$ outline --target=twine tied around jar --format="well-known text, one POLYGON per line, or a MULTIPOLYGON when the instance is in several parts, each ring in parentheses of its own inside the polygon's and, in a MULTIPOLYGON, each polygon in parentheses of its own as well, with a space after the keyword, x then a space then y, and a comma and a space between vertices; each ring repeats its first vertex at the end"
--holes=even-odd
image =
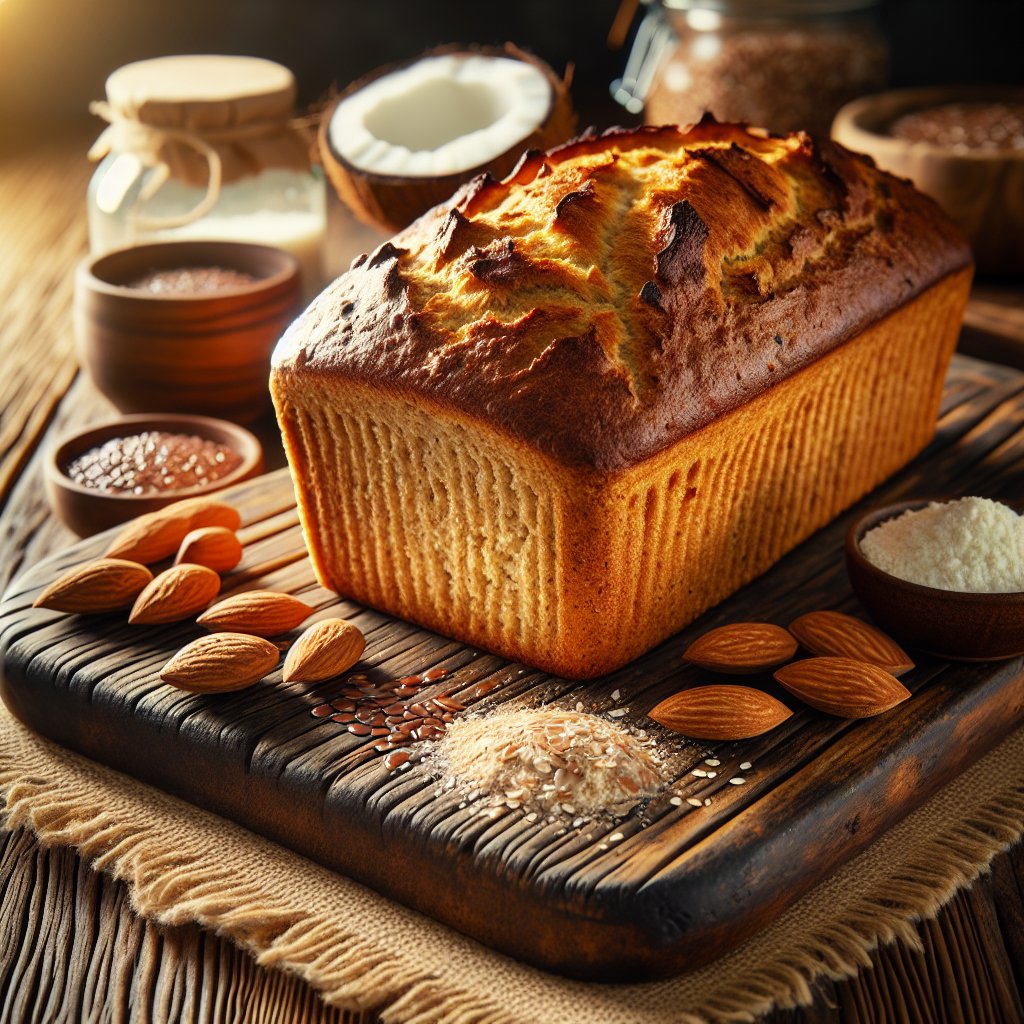
POLYGON ((153 172, 137 196, 129 213, 129 222, 135 230, 151 232, 181 227, 199 220, 216 206, 224 183, 270 167, 309 169, 309 130, 317 121, 316 116, 302 118, 271 116, 231 125, 202 127, 150 124, 105 101, 93 101, 89 110, 109 124, 90 149, 89 160, 98 161, 112 151, 132 154, 153 172), (170 216, 146 216, 140 211, 172 177, 194 185, 205 185, 205 191, 199 202, 189 210, 170 216))

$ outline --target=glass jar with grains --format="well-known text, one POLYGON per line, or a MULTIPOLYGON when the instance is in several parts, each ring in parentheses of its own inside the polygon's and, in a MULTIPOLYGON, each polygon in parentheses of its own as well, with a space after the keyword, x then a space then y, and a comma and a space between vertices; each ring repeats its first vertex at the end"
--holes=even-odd
POLYGON ((826 138, 834 114, 847 101, 885 86, 888 67, 888 46, 874 15, 878 0, 646 0, 649 9, 639 29, 622 80, 613 85, 613 94, 632 112, 643 110, 647 124, 695 123, 707 110, 722 121, 740 121, 777 132, 804 130, 826 138))
POLYGON ((106 79, 107 101, 91 104, 91 110, 109 123, 89 154, 100 162, 87 193, 91 252, 96 254, 158 240, 198 239, 255 242, 290 250, 299 260, 306 295, 314 294, 322 285, 322 250, 326 225, 326 192, 322 173, 311 165, 309 125, 294 117, 295 81, 289 69, 268 60, 238 56, 186 55, 143 60, 120 68, 106 79))

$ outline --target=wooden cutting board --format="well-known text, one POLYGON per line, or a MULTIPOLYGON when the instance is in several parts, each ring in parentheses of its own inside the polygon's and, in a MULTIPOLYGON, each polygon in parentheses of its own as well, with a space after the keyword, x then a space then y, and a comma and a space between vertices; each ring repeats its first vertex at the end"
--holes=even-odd
POLYGON ((11 587, 0 606, 3 699, 22 721, 55 741, 249 827, 517 958, 573 976, 605 980, 663 976, 711 961, 740 943, 1024 721, 1024 660, 960 665, 914 652, 918 667, 902 679, 915 696, 885 716, 849 723, 804 708, 768 736, 737 743, 695 744, 651 726, 644 714, 663 698, 710 675, 681 665, 681 653, 692 639, 715 625, 742 620, 790 621, 807 610, 833 608, 864 615, 848 587, 841 552, 845 528, 865 508, 917 495, 978 493, 1008 501, 1024 499, 1024 374, 958 358, 949 379, 938 438, 913 465, 691 627, 624 669, 597 681, 575 684, 515 665, 332 595, 316 585, 302 542, 288 477, 282 471, 236 489, 231 498, 243 512, 245 557, 229 586, 268 587, 300 595, 319 610, 353 619, 368 637, 362 668, 384 681, 442 666, 450 673, 424 693, 452 693, 475 711, 506 702, 593 710, 630 709, 622 721, 651 730, 679 756, 675 784, 643 810, 612 825, 575 828, 528 821, 519 809, 483 816, 454 793, 441 793, 424 765, 389 774, 372 742, 310 711, 340 693, 343 684, 283 685, 278 671, 250 690, 215 697, 184 694, 159 682, 158 668, 199 630, 195 626, 129 627, 123 614, 85 618, 31 609, 39 589, 68 568, 101 553, 107 538, 91 538, 39 565, 11 587), (693 776, 707 757, 719 760, 714 778, 693 776))

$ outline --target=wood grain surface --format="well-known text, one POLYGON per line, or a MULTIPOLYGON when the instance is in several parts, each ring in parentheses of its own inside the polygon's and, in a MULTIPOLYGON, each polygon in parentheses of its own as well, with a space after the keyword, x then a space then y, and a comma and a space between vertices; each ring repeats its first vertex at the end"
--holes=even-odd
MULTIPOLYGON (((809 611, 828 607, 863 615, 848 586, 841 545, 850 522, 869 507, 926 494, 977 493, 1014 502, 1024 497, 1024 374, 1004 370, 988 385, 957 363, 937 438, 914 463, 716 609, 624 669, 589 683, 573 683, 507 662, 338 597, 318 587, 305 551, 286 469, 226 492, 242 513, 243 562, 225 581, 225 592, 265 588, 297 594, 318 613, 351 619, 368 636, 360 666, 376 682, 443 668, 450 676, 422 691, 421 699, 450 693, 476 713, 504 705, 626 712, 620 723, 651 730, 672 760, 674 807, 665 794, 621 821, 587 824, 528 822, 525 810, 483 815, 458 792, 439 794, 427 768, 388 774, 370 736, 358 737, 310 713, 314 705, 340 697, 346 680, 311 686, 281 683, 278 671, 256 688, 217 697, 184 694, 159 682, 160 667, 202 630, 191 622, 145 630, 125 624, 124 615, 70 616, 30 607, 41 588, 70 568, 102 553, 111 535, 94 537, 39 564, 10 587, 0 607, 3 700, 23 721, 61 744, 232 819, 520 959, 576 977, 629 980, 669 974, 714 960, 742 941, 1024 721, 1024 658, 981 664, 953 663, 916 652, 917 667, 901 678, 915 697, 885 715, 853 722, 813 712, 779 693, 797 713, 764 737, 737 743, 695 745, 656 730, 645 713, 671 693, 707 681, 708 672, 682 665, 682 651, 707 629, 737 620, 787 623, 809 611), (722 764, 715 780, 691 774, 712 753, 722 764), (754 762, 744 785, 729 785, 742 762, 754 762), (487 696, 475 693, 481 682, 498 687, 487 696), (689 798, 713 802, 695 810, 689 798)), ((770 679, 755 678, 756 685, 775 691, 770 679)))
POLYGON ((1024 369, 1024 282, 983 282, 975 283, 967 309, 959 346, 962 351, 975 357, 1024 369))
MULTIPOLYGON (((226 940, 193 927, 166 928, 133 915, 124 885, 86 867, 70 850, 42 850, 29 834, 0 831, 0 1022, 147 1021, 269 1021, 293 1024, 341 1019, 301 984, 258 966, 226 940)), ((92 128, 49 131, 61 140, 55 147, 0 153, 0 220, 4 225, 0 256, 5 272, 0 279, 0 361, 16 366, 31 345, 41 388, 23 392, 0 374, 0 431, 4 471, 0 502, 0 589, 24 569, 73 539, 44 505, 38 471, 38 450, 62 428, 92 422, 109 412, 111 407, 81 380, 64 395, 74 372, 70 338, 70 266, 85 251, 84 190, 91 169, 82 156, 94 132, 92 128)), ((1019 994, 1024 991, 1024 842, 1019 842, 968 890, 958 894, 934 920, 919 926, 920 951, 899 943, 875 951, 859 976, 842 984, 823 980, 814 987, 812 1007, 766 1015, 762 1024, 867 1024, 871 1022, 1010 1022, 1024 1021, 1019 994)), ((958 378, 947 398, 1000 382, 1000 370, 969 365, 974 381, 958 378)))

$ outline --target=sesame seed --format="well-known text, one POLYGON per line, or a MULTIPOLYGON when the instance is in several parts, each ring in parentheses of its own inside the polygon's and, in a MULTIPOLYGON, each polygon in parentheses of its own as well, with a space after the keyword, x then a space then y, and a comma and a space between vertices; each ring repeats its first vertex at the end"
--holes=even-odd
POLYGON ((627 714, 628 709, 616 709, 608 712, 608 716, 612 718, 620 718, 627 714))
POLYGON ((746 771, 752 768, 752 763, 748 762, 744 762, 739 765, 740 770, 746 771))
POLYGON ((713 767, 718 767, 721 763, 719 759, 713 758, 708 758, 703 762, 707 765, 713 767))
POLYGON ((742 785, 746 783, 746 779, 742 777, 734 777, 730 778, 729 782, 734 785, 742 785))
POLYGON ((707 797, 704 801, 704 806, 710 806, 712 803, 712 799, 707 797))
POLYGON ((674 806, 680 806, 682 803, 682 798, 678 796, 674 796, 670 798, 669 803, 674 806))
POLYGON ((611 693, 611 699, 616 702, 620 701, 621 696, 621 692, 618 688, 611 693))
POLYGON ((700 778, 705 778, 709 775, 705 770, 701 769, 695 769, 690 773, 694 776, 700 778))
POLYGON ((707 773, 707 778, 712 779, 717 777, 717 772, 713 771, 711 771, 707 773))
POLYGON ((607 841, 614 843, 620 842, 625 838, 624 833, 620 832, 616 832, 609 836, 607 841))
POLYGON ((703 802, 697 798, 692 797, 687 799, 687 803, 695 807, 699 807, 703 806, 703 802))
POLYGON ((525 816, 525 820, 531 823, 535 822, 538 818, 538 812, 531 812, 525 816))

